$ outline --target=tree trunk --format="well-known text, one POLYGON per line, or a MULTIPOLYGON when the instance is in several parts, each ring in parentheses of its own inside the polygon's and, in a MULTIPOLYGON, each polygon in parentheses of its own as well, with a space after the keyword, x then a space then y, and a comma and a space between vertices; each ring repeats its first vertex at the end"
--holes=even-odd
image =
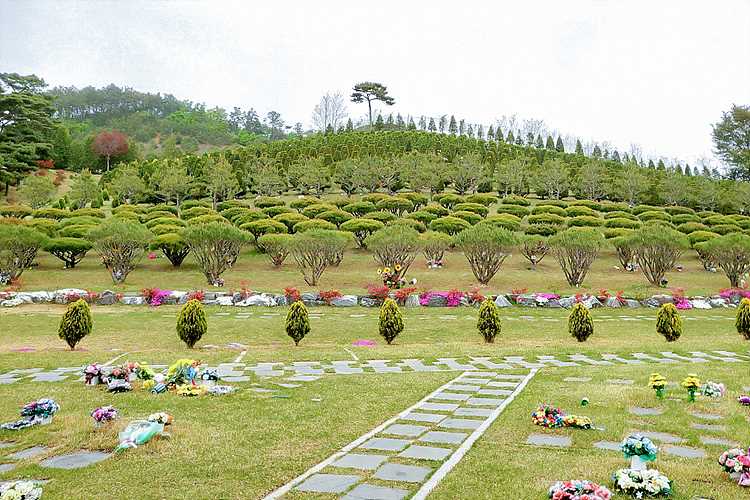
POLYGON ((106 155, 106 171, 108 172, 110 169, 110 155, 106 155))
POLYGON ((372 112, 371 105, 371 101, 368 97, 368 104, 369 118, 369 122, 371 128, 372 126, 372 112))

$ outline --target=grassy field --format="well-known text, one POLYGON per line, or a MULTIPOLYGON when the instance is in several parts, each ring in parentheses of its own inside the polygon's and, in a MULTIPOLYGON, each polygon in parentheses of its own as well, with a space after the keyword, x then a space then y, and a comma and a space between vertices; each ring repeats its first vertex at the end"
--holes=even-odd
MULTIPOLYGON (((357 437, 406 408, 458 374, 448 372, 326 377, 286 392, 287 399, 244 390, 230 397, 187 399, 172 395, 152 396, 139 391, 115 396, 73 381, 58 383, 20 382, 0 387, 0 422, 16 419, 19 404, 45 396, 56 399, 63 408, 52 425, 13 433, 0 430, 0 441, 16 440, 11 452, 37 444, 52 447, 45 455, 21 462, 15 470, 0 476, 0 480, 24 477, 53 479, 45 488, 45 498, 258 498, 284 484, 357 437), (173 413, 177 420, 170 440, 156 441, 88 468, 71 471, 43 469, 35 464, 44 457, 82 449, 113 449, 117 431, 130 420, 163 410, 173 413), (94 407, 114 403, 124 416, 111 430, 94 430, 89 414, 94 407)), ((0 373, 13 368, 74 366, 95 361, 103 362, 123 353, 129 361, 168 362, 187 356, 213 363, 232 361, 239 353, 225 346, 234 341, 249 346, 244 361, 351 360, 350 350, 362 359, 387 359, 522 355, 531 360, 535 355, 577 353, 587 354, 672 351, 677 352, 722 349, 747 353, 748 345, 732 328, 733 310, 692 311, 684 313, 685 335, 670 345, 655 333, 653 319, 656 310, 593 310, 597 330, 587 343, 580 344, 566 334, 566 310, 503 309, 503 333, 495 345, 484 345, 475 329, 476 309, 404 309, 406 329, 394 346, 387 346, 377 335, 377 309, 313 309, 312 331, 297 349, 283 331, 284 309, 252 308, 250 318, 235 318, 235 308, 209 308, 209 332, 193 351, 183 347, 174 331, 177 307, 166 306, 155 309, 122 306, 94 307, 94 330, 77 351, 68 351, 55 334, 62 306, 26 306, 0 311, 0 373), (351 347, 356 339, 376 340, 374 348, 351 347)), ((749 366, 709 363, 698 365, 616 367, 544 368, 436 490, 433 498, 542 498, 553 480, 583 477, 607 483, 610 473, 626 463, 619 453, 597 450, 590 443, 601 440, 619 441, 630 430, 661 430, 688 438, 687 446, 699 446, 683 402, 663 401, 664 416, 636 417, 626 411, 631 405, 654 406, 653 392, 645 387, 649 373, 656 369, 677 382, 689 371, 728 384, 731 395, 716 404, 697 402, 693 409, 724 414, 728 431, 721 436, 747 444, 750 440, 745 411, 733 401, 741 387, 750 385, 749 366), (577 412, 591 416, 605 431, 554 431, 573 436, 573 447, 562 450, 532 447, 522 444, 530 433, 546 432, 530 423, 529 414, 537 404, 547 400, 573 412, 582 396, 591 398, 591 405, 577 412), (577 385, 561 382, 565 376, 593 376, 590 384, 577 385), (635 386, 607 386, 606 378, 634 378, 635 386)), ((702 495, 714 498, 735 498, 738 491, 720 472, 714 461, 723 448, 702 446, 710 454, 705 460, 688 460, 661 455, 656 466, 675 480, 677 500, 702 495)), ((253 380, 266 386, 274 381, 253 380)), ((319 497, 294 494, 301 499, 319 497)))
MULTIPOLYGON (((190 255, 179 269, 174 268, 159 252, 156 260, 144 259, 135 271, 129 275, 124 285, 115 287, 97 255, 92 251, 75 269, 64 270, 61 261, 44 252, 40 252, 37 267, 25 271, 21 278, 24 291, 75 287, 93 290, 138 291, 147 287, 184 290, 211 289, 190 255)), ((596 260, 582 288, 569 287, 554 256, 549 254, 534 271, 520 253, 510 256, 488 286, 480 288, 484 293, 507 293, 513 289, 568 294, 606 289, 613 293, 622 289, 627 296, 644 297, 657 293, 664 293, 665 289, 651 286, 640 272, 630 273, 615 269, 619 264, 613 250, 607 250, 596 260)), ((274 268, 265 256, 250 247, 244 251, 233 268, 224 274, 225 290, 245 288, 264 292, 281 293, 284 287, 294 286, 302 290, 311 289, 304 282, 291 256, 281 268, 274 268)), ((462 253, 452 252, 447 254, 444 268, 437 270, 427 269, 423 256, 419 255, 407 274, 407 279, 416 278, 418 289, 445 290, 455 289, 467 290, 478 285, 468 263, 462 253)), ((330 268, 323 274, 318 289, 337 289, 343 293, 365 294, 368 284, 378 284, 377 265, 370 253, 360 250, 350 250, 339 268, 330 268)), ((667 275, 670 288, 683 287, 688 295, 703 295, 717 293, 719 289, 728 287, 729 283, 723 273, 709 273, 703 269, 694 251, 690 250, 678 262, 684 266, 683 272, 672 272, 667 275)))

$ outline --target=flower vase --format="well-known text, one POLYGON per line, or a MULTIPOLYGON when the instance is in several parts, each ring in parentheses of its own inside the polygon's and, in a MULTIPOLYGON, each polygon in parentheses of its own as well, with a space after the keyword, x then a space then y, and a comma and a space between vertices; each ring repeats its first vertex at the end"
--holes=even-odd
POLYGON ((99 379, 96 377, 94 377, 85 384, 87 385, 94 386, 99 384, 99 379))
POLYGON ((655 389, 656 393, 656 397, 659 399, 664 399, 665 395, 665 391, 666 392, 664 387, 659 387, 655 389))
POLYGON ((694 389, 688 389, 688 396, 687 401, 693 403, 691 402, 695 402, 695 398, 696 390, 694 389))
POLYGON ((47 425, 51 423, 53 418, 50 414, 49 416, 39 417, 38 421, 39 425, 47 425))
POLYGON ((647 461, 643 460, 640 455, 632 455, 631 458, 630 469, 638 471, 647 470, 647 461))

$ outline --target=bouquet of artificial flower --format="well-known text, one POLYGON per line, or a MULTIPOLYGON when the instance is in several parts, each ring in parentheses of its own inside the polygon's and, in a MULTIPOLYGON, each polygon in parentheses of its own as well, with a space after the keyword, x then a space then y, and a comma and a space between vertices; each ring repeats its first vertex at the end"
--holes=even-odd
POLYGON ((592 422, 590 418, 586 416, 572 415, 565 415, 563 418, 563 426, 568 427, 583 429, 592 429, 592 422))
POLYGON ((656 391, 656 395, 658 399, 663 399, 665 393, 666 381, 665 377, 658 373, 652 373, 649 378, 649 386, 656 391))
POLYGON ((611 497, 611 492, 605 486, 586 480, 571 480, 573 481, 557 482, 550 487, 548 497, 553 500, 609 500, 611 497))
POLYGON ((130 371, 130 367, 127 363, 121 367, 114 367, 109 374, 111 379, 119 380, 123 380, 127 381, 129 379, 130 371))
POLYGON ((648 470, 618 469, 612 476, 615 491, 619 491, 639 499, 646 497, 654 498, 662 496, 670 496, 672 492, 672 481, 667 477, 654 469, 648 470))
POLYGON ((724 384, 711 381, 706 381, 701 387, 701 394, 708 397, 717 398, 723 397, 726 393, 726 389, 724 384))
POLYGON ((126 379, 118 378, 114 378, 108 383, 107 387, 108 391, 114 393, 127 392, 132 390, 132 386, 126 379))
POLYGON ((100 365, 96 363, 94 363, 85 367, 83 371, 84 378, 87 385, 93 385, 102 384, 106 382, 106 378, 104 374, 100 365))
POLYGON ((166 426, 173 424, 173 416, 167 413, 163 412, 160 412, 149 415, 146 420, 150 422, 155 422, 166 426))
POLYGON ((639 434, 633 434, 624 439, 621 444, 621 450, 626 458, 630 458, 634 456, 638 456, 645 461, 651 461, 655 460, 658 450, 658 449, 650 439, 639 434))
POLYGON ((724 451, 719 457, 718 462, 723 468, 725 472, 728 472, 733 480, 737 480, 739 485, 744 486, 750 486, 750 449, 746 454, 744 450, 738 448, 734 448, 724 451))
POLYGON ((740 404, 744 406, 750 406, 750 396, 746 395, 740 395, 737 400, 740 404))
POLYGON ((192 384, 197 374, 197 368, 200 364, 200 361, 188 359, 180 359, 168 368, 166 383, 169 386, 176 386, 189 383, 192 384))
POLYGON ((118 417, 118 413, 116 409, 112 406, 105 406, 103 407, 99 407, 92 411, 91 415, 97 425, 100 425, 114 421, 118 417))
POLYGON ((176 387, 176 391, 177 395, 191 397, 204 395, 207 391, 205 386, 188 384, 184 384, 176 387))
POLYGON ((133 367, 133 371, 136 375, 137 379, 144 381, 153 380, 155 376, 155 372, 147 364, 135 363, 133 367))
POLYGON ((568 415, 562 410, 549 404, 543 403, 531 415, 533 424, 549 428, 571 427, 575 428, 588 429, 592 429, 592 423, 590 418, 585 416, 572 415, 568 415))
POLYGON ((688 374, 688 376, 683 380, 681 385, 687 389, 688 393, 688 402, 695 402, 695 397, 696 391, 700 388, 701 384, 700 380, 696 374, 688 374))
POLYGON ((0 500, 38 500, 42 495, 43 490, 36 483, 29 481, 10 481, 12 482, 0 483, 0 500))
POLYGON ((25 405, 24 406, 21 411, 21 416, 26 417, 36 417, 45 418, 53 416, 59 409, 59 405, 52 399, 43 398, 37 401, 30 402, 25 405))

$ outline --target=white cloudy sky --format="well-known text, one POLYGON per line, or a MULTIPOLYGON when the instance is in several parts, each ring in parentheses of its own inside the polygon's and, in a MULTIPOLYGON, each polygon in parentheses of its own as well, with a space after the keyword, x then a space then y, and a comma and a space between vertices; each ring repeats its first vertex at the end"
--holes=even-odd
MULTIPOLYGON (((555 129, 586 138, 608 140, 626 151, 630 143, 641 143, 645 151, 670 157, 689 158, 711 153, 710 127, 732 103, 750 104, 750 1, 650 0, 591 0, 515 2, 389 1, 359 3, 348 1, 242 1, 152 0, 140 1, 0 0, 0 71, 36 73, 53 85, 100 86, 111 82, 146 91, 159 91, 221 107, 254 107, 259 111, 278 110, 288 122, 310 122, 311 111, 321 94, 330 90, 346 93, 356 81, 373 80, 387 84, 402 114, 425 115, 455 114, 473 122, 492 123, 498 116, 515 114, 543 120, 555 129)), ((350 106, 351 113, 359 117, 365 108, 350 106)))

